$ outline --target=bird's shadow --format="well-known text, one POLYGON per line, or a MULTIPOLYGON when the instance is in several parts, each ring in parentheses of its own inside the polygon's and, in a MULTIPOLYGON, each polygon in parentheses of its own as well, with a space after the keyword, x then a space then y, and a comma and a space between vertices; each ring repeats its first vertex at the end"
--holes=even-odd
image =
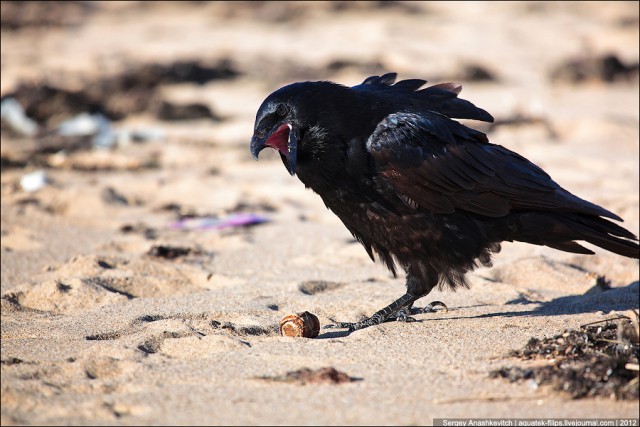
POLYGON ((319 335, 318 335, 317 339, 326 339, 339 338, 343 338, 351 334, 351 331, 347 330, 338 330, 334 331, 331 331, 323 333, 319 335))
MULTIPOLYGON (((599 312, 624 311, 639 308, 639 301, 640 281, 635 281, 626 286, 608 289, 597 292, 559 297, 547 302, 532 301, 523 297, 510 301, 505 304, 516 305, 525 305, 536 304, 531 310, 517 311, 497 312, 471 316, 462 315, 453 317, 447 316, 440 316, 436 318, 428 318, 416 319, 416 323, 432 321, 502 317, 545 316, 552 316, 599 312)), ((342 338, 352 334, 347 330, 332 330, 318 335, 318 339, 342 338)), ((463 312, 465 308, 481 306, 485 304, 454 308, 455 312, 463 312)))
POLYGON ((448 317, 447 319, 506 317, 571 315, 585 313, 602 312, 607 313, 613 311, 624 311, 639 308, 639 301, 640 281, 635 281, 626 286, 599 291, 600 292, 565 296, 556 298, 550 301, 542 302, 513 300, 506 304, 537 304, 532 310, 489 313, 475 316, 470 316, 448 317))

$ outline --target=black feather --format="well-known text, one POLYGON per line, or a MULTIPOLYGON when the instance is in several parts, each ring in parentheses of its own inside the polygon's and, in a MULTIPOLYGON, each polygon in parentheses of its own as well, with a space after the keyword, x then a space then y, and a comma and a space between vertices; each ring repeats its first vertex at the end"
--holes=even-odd
POLYGON ((419 79, 402 80, 394 84, 397 74, 367 77, 363 83, 351 88, 329 82, 297 83, 280 89, 269 96, 258 111, 253 141, 259 141, 280 123, 286 123, 299 135, 296 159, 288 159, 281 153, 286 166, 297 161, 296 173, 302 182, 320 195, 327 207, 337 215, 372 258, 376 255, 395 274, 397 265, 407 272, 407 294, 366 321, 348 325, 350 329, 358 329, 389 318, 412 305, 415 300, 429 293, 433 287, 447 285, 453 289, 466 286, 465 273, 480 265, 491 265, 491 254, 499 251, 501 241, 521 241, 581 254, 594 253, 577 242, 585 241, 618 254, 637 259, 640 255, 637 236, 607 219, 621 220, 616 214, 567 192, 537 165, 504 147, 489 143, 485 134, 456 122, 453 118, 494 121, 489 113, 458 97, 461 87, 449 82, 421 89, 427 81, 419 79), (279 104, 286 104, 287 117, 273 117, 279 104))

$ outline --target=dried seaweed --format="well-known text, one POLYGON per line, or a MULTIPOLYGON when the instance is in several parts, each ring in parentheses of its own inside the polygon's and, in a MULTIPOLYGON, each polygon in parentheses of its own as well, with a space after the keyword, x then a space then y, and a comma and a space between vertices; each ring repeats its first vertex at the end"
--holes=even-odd
POLYGON ((609 320, 602 324, 585 325, 578 330, 568 330, 561 334, 545 339, 531 338, 524 349, 512 352, 511 356, 524 360, 549 359, 549 365, 528 368, 514 367, 504 367, 491 373, 494 378, 505 378, 512 382, 532 379, 536 385, 550 385, 555 389, 569 393, 573 399, 598 396, 614 398, 620 400, 637 400, 639 396, 638 365, 640 350, 638 339, 637 312, 630 316, 636 316, 636 320, 625 316, 609 320))
POLYGON ((259 379, 275 382, 295 383, 303 385, 310 384, 338 384, 356 381, 360 379, 351 377, 343 372, 339 371, 332 367, 326 367, 313 370, 308 368, 304 368, 294 371, 287 372, 286 374, 277 376, 267 376, 259 377, 259 379))

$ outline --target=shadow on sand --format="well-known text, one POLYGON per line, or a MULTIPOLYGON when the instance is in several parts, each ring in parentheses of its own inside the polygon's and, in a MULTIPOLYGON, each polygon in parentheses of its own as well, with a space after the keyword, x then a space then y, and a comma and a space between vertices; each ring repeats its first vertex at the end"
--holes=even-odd
MULTIPOLYGON (((416 323, 421 323, 431 321, 480 318, 534 316, 547 316, 568 315, 585 313, 600 312, 608 313, 614 311, 623 311, 640 308, 640 281, 635 281, 626 286, 602 290, 597 292, 578 295, 562 296, 547 302, 532 301, 522 298, 508 302, 504 305, 536 305, 531 310, 517 311, 503 311, 472 316, 445 317, 416 319, 416 323)), ((339 338, 347 336, 351 333, 345 330, 325 332, 318 336, 319 339, 339 338)), ((449 310, 463 313, 465 308, 477 307, 483 305, 465 306, 449 310)))

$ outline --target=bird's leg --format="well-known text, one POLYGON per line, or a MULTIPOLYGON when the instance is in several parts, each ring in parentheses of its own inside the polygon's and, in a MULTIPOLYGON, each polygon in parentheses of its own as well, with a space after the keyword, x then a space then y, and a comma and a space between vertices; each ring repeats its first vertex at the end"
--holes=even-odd
MULTIPOLYGON (((347 328, 350 332, 392 320, 407 322, 416 321, 411 315, 413 303, 420 298, 426 295, 437 285, 438 279, 438 273, 431 267, 422 263, 417 263, 406 267, 407 276, 407 292, 397 300, 374 314, 370 317, 359 322, 350 323, 348 322, 338 322, 324 327, 327 328, 347 328)), ((435 301, 423 309, 414 309, 413 313, 424 313, 436 311, 432 308, 437 305, 447 307, 441 302, 435 301)))
POLYGON ((325 328, 345 328, 354 331, 395 319, 401 321, 411 321, 416 320, 407 315, 414 302, 419 298, 415 296, 407 293, 395 301, 377 312, 370 317, 359 322, 350 323, 348 322, 337 322, 337 323, 325 326, 325 328))
MULTIPOLYGON (((407 292, 419 296, 418 298, 425 296, 437 285, 439 278, 437 272, 431 267, 422 263, 416 263, 418 264, 413 264, 407 268, 407 292)), ((412 314, 431 313, 436 311, 435 307, 439 306, 448 311, 447 305, 440 301, 433 301, 425 306, 424 308, 410 308, 410 313, 412 314)))

